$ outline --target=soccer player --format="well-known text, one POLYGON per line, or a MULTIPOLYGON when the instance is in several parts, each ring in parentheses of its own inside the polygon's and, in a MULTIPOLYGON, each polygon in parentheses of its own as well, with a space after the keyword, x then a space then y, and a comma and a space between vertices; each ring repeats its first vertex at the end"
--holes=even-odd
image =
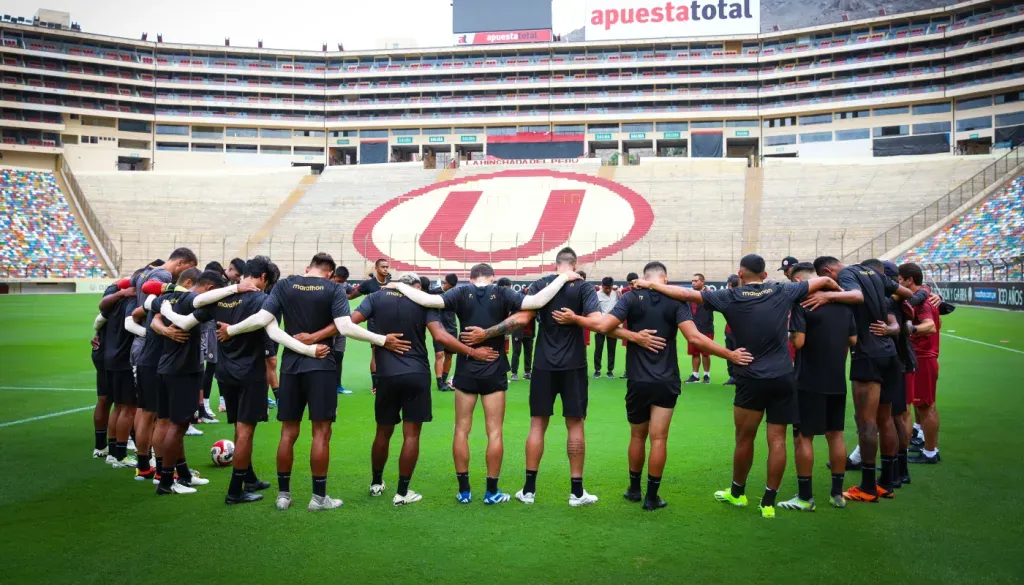
POLYGON ((401 283, 392 283, 393 287, 411 300, 424 307, 449 310, 455 312, 464 330, 469 327, 485 330, 499 326, 482 344, 499 353, 499 359, 489 362, 461 355, 457 361, 454 379, 456 420, 453 442, 453 456, 459 488, 457 499, 458 503, 469 504, 472 500, 469 478, 469 446, 468 439, 472 426, 473 415, 478 399, 483 405, 488 442, 486 457, 487 465, 487 477, 484 504, 489 505, 510 501, 510 496, 499 489, 498 484, 503 456, 503 426, 509 365, 504 349, 503 337, 517 325, 517 317, 508 317, 512 312, 536 310, 548 303, 566 282, 579 280, 579 276, 570 271, 560 275, 536 295, 523 297, 508 287, 498 287, 495 283, 494 269, 488 264, 482 263, 472 267, 470 273, 471 285, 454 288, 441 295, 432 295, 401 283))
MULTIPOLYGON (((812 486, 812 473, 814 460, 813 441, 814 436, 824 435, 828 444, 832 475, 830 503, 833 507, 844 508, 847 504, 842 494, 846 459, 846 448, 843 436, 847 401, 846 364, 849 348, 856 344, 856 326, 852 310, 849 305, 831 304, 809 312, 798 304, 793 306, 789 321, 790 341, 798 351, 796 359, 797 392, 799 412, 799 424, 794 425, 795 454, 798 486, 798 496, 779 504, 781 508, 802 511, 814 511, 816 506, 812 486)), ((815 272, 812 263, 798 263, 789 268, 793 282, 804 282, 814 278, 815 272)))
POLYGON ((791 306, 809 293, 825 289, 838 289, 834 282, 826 278, 816 278, 800 283, 766 283, 765 263, 761 255, 749 254, 741 259, 738 274, 742 285, 737 288, 702 292, 659 284, 652 285, 638 280, 635 286, 646 287, 681 301, 705 304, 724 315, 736 337, 736 342, 754 357, 749 365, 735 365, 736 383, 734 410, 736 444, 731 488, 713 494, 719 501, 736 506, 746 506, 745 486, 753 458, 754 440, 763 417, 767 420, 768 460, 768 475, 766 488, 758 508, 763 518, 775 518, 775 502, 786 464, 786 427, 797 422, 796 386, 793 374, 793 364, 788 352, 788 323, 791 306))
MULTIPOLYGON (((491 347, 470 348, 446 331, 437 310, 421 307, 396 290, 384 290, 369 294, 352 314, 352 322, 358 324, 373 317, 380 331, 396 334, 411 344, 410 350, 403 354, 381 352, 378 358, 378 388, 375 398, 375 417, 377 428, 371 451, 371 481, 369 492, 374 497, 382 495, 386 488, 383 475, 389 452, 389 445, 397 423, 402 422, 403 441, 399 464, 399 474, 397 490, 392 502, 396 507, 421 501, 422 496, 410 490, 409 486, 419 454, 419 440, 423 423, 432 421, 430 372, 424 332, 428 328, 435 343, 449 351, 483 362, 494 362, 499 354, 491 347)), ((398 282, 421 291, 423 286, 416 274, 406 274, 398 282)))
POLYGON ((891 490, 898 447, 898 441, 892 417, 892 403, 899 388, 898 378, 901 374, 893 338, 886 334, 879 334, 879 328, 888 329, 887 297, 896 293, 901 299, 908 299, 912 293, 875 270, 861 265, 844 265, 835 257, 821 256, 814 260, 816 274, 834 279, 843 291, 820 291, 811 295, 800 304, 812 311, 826 303, 853 304, 857 333, 857 343, 851 352, 850 379, 853 383, 854 401, 861 461, 861 483, 844 492, 844 499, 863 502, 877 502, 880 497, 894 498, 891 490), (876 478, 875 458, 879 449, 880 443, 883 456, 882 477, 876 478), (886 480, 887 484, 880 490, 878 479, 886 480))
POLYGON ((535 319, 531 319, 523 327, 514 329, 511 334, 512 355, 511 360, 511 372, 510 381, 519 381, 518 377, 520 358, 523 357, 523 380, 530 380, 532 376, 532 372, 535 337, 535 319))
MULTIPOLYGON (((267 382, 270 389, 270 395, 268 395, 268 408, 276 408, 279 389, 279 380, 277 366, 278 344, 272 340, 269 336, 264 335, 264 352, 267 375, 267 382)), ((272 262, 270 266, 272 273, 272 283, 264 290, 265 294, 270 295, 274 286, 280 279, 280 271, 277 265, 272 262)), ((279 327, 280 325, 280 316, 277 321, 279 327)))
MULTIPOLYGON (((601 376, 603 347, 607 346, 607 378, 614 379, 615 357, 616 344, 613 340, 600 333, 596 333, 594 353, 594 379, 599 379, 601 376)), ((605 315, 611 312, 619 298, 619 292, 615 290, 613 277, 604 277, 600 286, 596 292, 601 313, 605 315)))
MULTIPOLYGON (((391 281, 389 270, 389 263, 387 259, 381 258, 375 261, 374 268, 374 272, 370 274, 368 279, 360 283, 357 288, 347 294, 349 300, 353 300, 363 295, 368 295, 380 290, 391 281)), ((375 348, 371 348, 371 353, 370 372, 371 376, 372 392, 376 391, 377 384, 376 365, 376 352, 375 348)), ((375 322, 371 320, 367 322, 367 329, 371 332, 376 333, 375 322)))
MULTIPOLYGON (((101 344, 107 377, 108 390, 114 406, 108 422, 108 436, 114 439, 105 461, 115 468, 135 468, 136 460, 127 456, 128 443, 135 416, 137 397, 134 377, 132 371, 131 354, 134 335, 125 328, 125 324, 132 321, 131 315, 136 305, 136 288, 130 287, 102 299, 99 306, 100 312, 107 320, 104 330, 105 334, 101 344)), ((108 439, 108 446, 112 442, 108 439)))
POLYGON ((246 265, 247 264, 245 260, 236 257, 230 261, 230 263, 225 272, 225 276, 230 284, 238 284, 244 276, 246 265))
MULTIPOLYGON (((936 464, 941 461, 938 448, 939 416, 935 403, 936 390, 939 371, 938 363, 941 320, 938 309, 929 302, 924 302, 912 308, 912 316, 907 326, 911 334, 911 339, 917 362, 917 370, 911 375, 913 404, 916 412, 915 418, 920 421, 924 434, 924 447, 920 454, 908 459, 908 463, 927 464, 936 464)), ((912 263, 906 263, 898 267, 900 283, 915 293, 923 288, 923 273, 919 265, 912 263)))
POLYGON ((793 269, 800 262, 795 257, 787 256, 782 261, 779 269, 777 270, 784 272, 785 277, 792 282, 795 282, 793 275, 793 269))
MULTIPOLYGON (((201 354, 205 363, 202 384, 202 399, 198 417, 196 422, 211 424, 219 422, 210 409, 210 401, 218 360, 218 346, 216 336, 216 323, 212 321, 205 321, 200 326, 201 354)), ((231 283, 220 262, 212 261, 205 266, 204 270, 218 272, 222 274, 227 282, 231 283)), ((219 396, 219 411, 223 413, 226 409, 223 395, 219 396)))
MULTIPOLYGON (((93 328, 96 334, 91 341, 91 355, 96 374, 97 402, 93 412, 94 430, 94 442, 93 458, 105 459, 116 451, 116 431, 110 426, 111 410, 113 404, 108 377, 104 362, 104 340, 106 336, 106 326, 109 315, 101 312, 94 320, 93 328)), ((104 291, 102 304, 113 307, 120 298, 135 295, 133 290, 127 293, 121 292, 129 287, 130 282, 127 278, 109 285, 104 291)))
POLYGON ((630 377, 627 383, 626 410, 631 432, 628 454, 630 484, 623 496, 634 503, 643 500, 643 510, 652 511, 668 506, 659 491, 667 456, 667 442, 670 424, 681 387, 676 341, 676 330, 681 331, 688 342, 700 346, 713 354, 744 364, 749 363, 751 356, 742 349, 730 351, 716 345, 699 332, 693 322, 689 304, 665 296, 654 290, 644 290, 636 286, 665 286, 668 281, 666 268, 661 262, 651 262, 644 267, 644 281, 637 280, 634 288, 619 299, 611 312, 595 317, 579 317, 564 309, 554 314, 559 322, 571 322, 608 334, 620 336, 630 342, 626 356, 630 377), (645 461, 648 437, 650 441, 650 455, 648 461, 648 478, 646 496, 641 491, 641 477, 645 461))
MULTIPOLYGON (((302 416, 308 404, 313 437, 310 455, 313 489, 313 495, 308 506, 309 511, 332 510, 344 505, 342 500, 329 497, 326 492, 331 432, 337 409, 336 370, 333 353, 323 359, 309 358, 286 348, 281 369, 281 384, 278 396, 278 418, 282 424, 281 438, 277 453, 277 463, 279 492, 275 505, 280 510, 287 510, 291 504, 290 480, 294 457, 294 446, 299 434, 302 416)), ((218 338, 223 342, 232 337, 276 324, 276 315, 283 316, 286 332, 290 335, 320 331, 333 321, 339 334, 361 341, 367 341, 391 351, 403 352, 409 350, 410 344, 393 335, 383 336, 365 330, 353 324, 350 316, 348 299, 342 286, 329 280, 337 266, 330 254, 318 253, 312 259, 304 275, 291 276, 277 282, 260 312, 233 326, 218 322, 218 338)))
MULTIPOLYGON (((343 365, 344 355, 346 348, 346 338, 341 335, 335 335, 332 342, 333 346, 332 348, 337 366, 337 375, 338 379, 337 388, 337 394, 349 395, 354 392, 345 388, 342 382, 343 365)), ((343 266, 338 266, 335 270, 332 277, 332 281, 342 286, 347 296, 354 292, 355 287, 347 283, 350 274, 347 268, 343 266)))
MULTIPOLYGON (((692 374, 684 383, 697 383, 701 381, 699 376, 702 364, 704 373, 703 384, 711 384, 710 374, 711 354, 701 351, 698 346, 687 344, 687 354, 691 357, 692 369, 692 374)), ((714 312, 709 308, 705 307, 701 304, 694 303, 690 306, 694 323, 701 334, 709 339, 714 340, 714 312)), ((695 273, 690 281, 694 291, 701 292, 705 289, 705 276, 700 273, 695 273)))
MULTIPOLYGON (((731 328, 727 323, 725 327, 725 345, 726 349, 736 349, 735 337, 732 332, 731 328)), ((735 386, 735 381, 732 361, 727 363, 727 370, 729 377, 723 385, 731 386, 735 386)), ((740 284, 738 275, 733 274, 728 277, 726 285, 727 288, 737 288, 740 284)))
MULTIPOLYGON (((640 277, 634 272, 629 272, 626 277, 626 281, 627 285, 620 290, 620 296, 630 291, 634 282, 640 277)), ((628 368, 620 377, 620 379, 628 379, 628 368)), ((622 339, 622 346, 627 348, 627 341, 622 339)))
MULTIPOLYGON (((434 341, 434 372, 438 390, 444 392, 454 390, 448 383, 454 353, 449 352, 445 347, 434 341)), ((458 329, 455 312, 449 311, 440 311, 441 323, 446 332, 453 337, 458 337, 458 329)), ((440 286, 429 290, 430 294, 442 294, 458 286, 458 278, 456 274, 451 273, 446 275, 440 286)))

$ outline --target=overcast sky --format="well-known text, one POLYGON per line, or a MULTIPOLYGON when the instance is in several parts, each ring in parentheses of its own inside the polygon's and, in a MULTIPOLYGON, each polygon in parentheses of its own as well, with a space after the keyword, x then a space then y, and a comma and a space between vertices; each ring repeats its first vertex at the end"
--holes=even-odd
MULTIPOLYGON (((31 18, 39 7, 70 12, 73 21, 79 22, 85 32, 136 38, 144 31, 149 32, 151 41, 159 31, 167 42, 222 44, 225 36, 231 37, 232 46, 254 46, 261 37, 266 48, 281 48, 301 50, 319 50, 322 42, 327 42, 330 50, 336 50, 336 43, 343 42, 347 50, 382 48, 380 40, 388 38, 412 38, 421 47, 453 45, 451 0, 173 0, 152 0, 144 2, 129 2, 113 0, 3 0, 2 12, 31 18)), ((555 33, 566 33, 584 24, 584 0, 552 0, 555 33)))

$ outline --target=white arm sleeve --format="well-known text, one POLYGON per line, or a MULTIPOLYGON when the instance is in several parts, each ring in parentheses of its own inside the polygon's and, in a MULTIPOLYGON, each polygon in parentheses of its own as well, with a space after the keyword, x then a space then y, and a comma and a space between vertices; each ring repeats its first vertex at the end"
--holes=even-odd
MULTIPOLYGON (((350 316, 343 316, 335 319, 334 322, 341 336, 348 338, 371 343, 377 346, 383 346, 386 341, 386 336, 373 333, 353 323, 350 316)), ((436 295, 427 295, 431 297, 436 295)))
POLYGON ((536 310, 542 308, 552 300, 566 282, 568 277, 566 274, 561 274, 537 294, 524 297, 521 307, 524 310, 536 310))
POLYGON ((193 304, 194 308, 199 308, 219 301, 227 297, 237 293, 237 285, 231 285, 226 287, 211 290, 196 296, 193 300, 193 304))
POLYGON ((235 325, 230 325, 227 329, 228 335, 233 336, 258 330, 264 328, 272 322, 276 322, 274 315, 270 312, 262 309, 260 312, 235 325))
POLYGON ((431 294, 414 288, 401 282, 396 283, 396 289, 411 300, 424 308, 444 309, 444 300, 441 295, 431 294))
POLYGON ((143 306, 147 312, 152 310, 152 304, 157 297, 156 295, 149 295, 145 300, 143 306))
POLYGON ((300 342, 280 329, 275 320, 271 320, 271 322, 266 326, 265 330, 268 336, 275 342, 284 346, 293 352, 310 357, 316 357, 316 345, 307 345, 300 342))
POLYGON ((146 337, 146 329, 135 322, 133 318, 130 316, 125 318, 125 322, 124 324, 125 330, 139 337, 146 337))
POLYGON ((93 325, 94 331, 98 331, 106 324, 107 320, 102 314, 98 314, 95 319, 93 325))
POLYGON ((160 307, 160 314, 178 328, 184 331, 188 331, 200 323, 192 314, 184 315, 176 313, 168 302, 163 302, 160 307))

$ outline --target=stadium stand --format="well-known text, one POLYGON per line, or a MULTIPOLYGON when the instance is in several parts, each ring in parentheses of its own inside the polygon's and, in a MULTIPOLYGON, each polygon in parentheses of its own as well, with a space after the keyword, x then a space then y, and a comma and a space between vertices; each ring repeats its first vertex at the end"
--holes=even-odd
POLYGON ((106 276, 106 271, 94 253, 56 182, 53 172, 4 168, 0 172, 0 233, 4 234, 4 244, 0 248, 0 275, 9 278, 101 278, 106 276))

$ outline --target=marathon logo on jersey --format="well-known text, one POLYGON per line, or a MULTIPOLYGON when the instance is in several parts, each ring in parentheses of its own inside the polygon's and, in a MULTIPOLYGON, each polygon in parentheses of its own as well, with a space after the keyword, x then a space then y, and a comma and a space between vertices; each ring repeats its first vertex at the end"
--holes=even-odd
POLYGON ((242 300, 237 300, 233 301, 219 301, 217 304, 219 307, 229 309, 234 308, 242 304, 242 300))
POLYGON ((747 34, 757 34, 760 27, 759 0, 693 0, 686 2, 643 0, 631 2, 627 0, 587 0, 587 11, 589 19, 585 34, 588 41, 597 40, 655 38, 747 34))
POLYGON ((987 303, 998 303, 998 293, 996 289, 992 288, 978 288, 974 290, 974 297, 976 301, 987 303))
POLYGON ((305 292, 310 292, 321 291, 325 290, 325 286, 321 285, 304 285, 292 284, 292 289, 305 292))

